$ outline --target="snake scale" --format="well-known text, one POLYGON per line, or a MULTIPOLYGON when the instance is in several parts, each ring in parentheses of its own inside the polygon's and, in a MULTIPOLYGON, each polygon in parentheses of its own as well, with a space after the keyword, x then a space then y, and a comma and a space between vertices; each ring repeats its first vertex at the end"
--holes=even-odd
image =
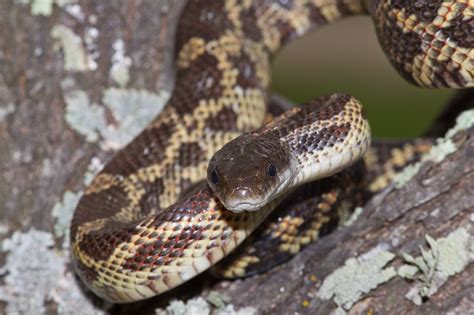
MULTIPOLYGON (((271 60, 283 46, 317 27, 351 15, 368 14, 372 17, 382 48, 392 64, 404 78, 420 86, 460 88, 474 86, 473 1, 335 0, 229 0, 216 1, 190 0, 182 12, 176 37, 176 58, 177 76, 174 90, 162 113, 139 135, 116 155, 93 180, 75 210, 71 226, 71 248, 74 265, 81 278, 96 295, 113 302, 124 303, 145 299, 162 293, 175 287, 214 265, 241 243, 268 215, 289 190, 297 190, 293 185, 333 174, 357 160, 367 148, 370 136, 360 105, 354 98, 343 94, 336 94, 318 99, 282 115, 263 127, 269 95, 271 60), (232 176, 216 172, 214 166, 225 169, 223 162, 248 161, 254 149, 265 155, 261 168, 236 164, 230 174, 240 174, 238 181, 232 176), (208 163, 216 152, 232 140, 241 150, 228 145, 226 150, 241 152, 240 157, 234 160, 223 151, 208 170, 208 163), (259 186, 269 184, 273 195, 268 195, 268 188, 256 190, 266 193, 265 200, 233 185, 259 186), (263 149, 255 147, 247 139, 258 135, 286 142, 284 146, 264 141, 263 149), (233 211, 256 210, 251 212, 235 213, 224 208, 216 195, 233 211), (247 176, 252 169, 266 178, 257 177, 247 176)), ((309 218, 317 231, 339 214, 324 211, 317 217, 309 218)), ((341 197, 322 193, 321 198, 332 204, 341 197)), ((334 178, 322 181, 330 184, 347 175, 346 171, 334 178)), ((285 228, 300 226, 289 218, 285 228)), ((305 234, 305 241, 315 238, 305 234)), ((289 245, 288 251, 297 251, 289 245)))

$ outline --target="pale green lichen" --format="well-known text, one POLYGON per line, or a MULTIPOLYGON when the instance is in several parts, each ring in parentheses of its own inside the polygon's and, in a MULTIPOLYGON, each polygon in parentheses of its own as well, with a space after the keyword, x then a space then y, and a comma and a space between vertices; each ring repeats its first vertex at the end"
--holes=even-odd
POLYGON ((8 225, 4 223, 0 222, 0 237, 2 237, 8 233, 10 229, 8 225))
POLYGON ((347 313, 344 309, 339 306, 332 312, 331 311, 331 315, 346 315, 347 313))
POLYGON ((161 309, 156 310, 156 315, 194 315, 205 315, 210 314, 211 310, 211 306, 202 298, 198 298, 189 300, 185 303, 182 301, 173 300, 165 310, 161 309))
POLYGON ((102 100, 103 104, 109 108, 118 124, 113 126, 109 124, 108 128, 101 130, 101 133, 104 140, 101 145, 105 149, 118 149, 122 147, 130 141, 149 124, 154 117, 162 110, 169 96, 167 92, 163 92, 159 94, 149 92, 145 90, 124 89, 110 88, 104 92, 102 100))
POLYGON ((447 132, 446 135, 447 138, 451 138, 457 133, 462 130, 468 129, 469 128, 474 125, 474 109, 470 109, 465 111, 458 115, 456 119, 456 125, 447 132))
POLYGON ((405 265, 407 264, 403 265, 397 270, 397 274, 401 277, 409 279, 412 279, 414 276, 418 271, 419 270, 418 267, 410 265, 405 265))
POLYGON ((95 142, 102 138, 100 145, 104 150, 116 150, 121 148, 134 138, 137 134, 143 130, 146 126, 163 108, 168 98, 168 93, 164 92, 157 94, 142 90, 110 88, 104 91, 102 102, 110 111, 114 118, 116 124, 107 124, 104 106, 93 103, 91 104, 87 95, 84 91, 76 90, 67 92, 65 96, 66 108, 66 122, 76 131, 85 136, 87 141, 91 142, 95 142))
POLYGON ((79 200, 82 195, 82 191, 74 193, 75 192, 67 191, 63 195, 62 200, 57 202, 53 207, 52 211, 52 215, 55 219, 54 232, 56 237, 60 238, 64 237, 62 248, 68 250, 70 241, 69 229, 74 210, 76 207, 79 200))
POLYGON ((87 168, 87 171, 85 172, 83 182, 85 186, 87 186, 91 183, 94 178, 102 169, 104 165, 100 160, 99 158, 95 157, 93 157, 90 162, 87 168))
POLYGON ((78 91, 71 91, 65 95, 66 109, 66 114, 65 118, 70 127, 86 137, 86 141, 91 142, 97 141, 99 137, 99 132, 105 129, 107 125, 105 117, 105 109, 97 104, 90 104, 88 96, 85 92, 77 90, 78 91))
POLYGON ((364 210, 364 208, 362 207, 356 207, 353 212, 351 216, 350 216, 348 220, 343 221, 343 226, 347 227, 351 225, 357 220, 364 210))
POLYGON ((129 80, 129 69, 132 64, 132 59, 125 55, 125 49, 123 40, 118 39, 113 43, 114 53, 112 59, 112 66, 109 73, 110 78, 115 82, 121 87, 125 87, 129 80))
POLYGON ((456 120, 456 125, 447 132, 444 138, 438 138, 435 144, 427 154, 423 155, 420 161, 412 165, 405 167, 403 171, 396 175, 393 180, 396 187, 400 188, 417 174, 423 164, 424 163, 430 161, 436 163, 438 163, 444 160, 446 156, 456 151, 456 146, 451 139, 455 134, 462 130, 469 128, 474 125, 474 110, 468 110, 461 113, 456 120))
POLYGON ((4 281, 0 288, 0 300, 6 302, 6 314, 44 314, 46 310, 45 304, 52 302, 58 304, 58 314, 104 314, 97 309, 85 298, 72 275, 66 268, 68 261, 68 254, 55 250, 53 236, 47 232, 31 229, 25 233, 17 231, 9 238, 2 242, 2 251, 7 252, 5 265, 0 270, 0 274, 4 277, 4 281))
POLYGON ((449 277, 462 271, 470 262, 474 261, 474 236, 470 235, 465 228, 459 228, 451 233, 445 238, 441 238, 437 240, 427 235, 426 240, 429 245, 429 249, 420 248, 421 252, 421 256, 415 258, 408 254, 403 254, 404 259, 408 263, 400 267, 398 271, 399 275, 406 278, 418 280, 419 281, 406 295, 408 299, 412 300, 415 304, 420 305, 423 297, 429 297, 438 291, 439 287, 445 283, 449 277))
POLYGON ((83 46, 82 39, 77 35, 69 28, 65 26, 61 25, 55 25, 51 31, 51 37, 57 41, 54 49, 62 49, 64 56, 64 66, 65 70, 72 71, 79 71, 94 70, 98 67, 96 63, 91 56, 87 54, 83 46))
POLYGON ((1 122, 9 115, 14 112, 15 108, 14 104, 12 103, 10 103, 5 106, 0 106, 0 122, 1 122))
POLYGON ((256 314, 256 310, 251 307, 247 307, 236 311, 232 305, 227 305, 224 307, 216 309, 204 299, 200 297, 189 300, 186 302, 173 300, 170 304, 166 309, 158 309, 155 311, 157 315, 252 315, 256 314))
POLYGON ((60 7, 62 7, 66 5, 67 4, 76 2, 78 0, 16 0, 15 3, 17 4, 21 4, 25 5, 30 4, 30 11, 32 15, 40 15, 47 16, 51 15, 51 14, 53 10, 53 4, 55 4, 60 7))
POLYGON ((228 296, 218 292, 217 292, 214 291, 210 292, 206 298, 207 302, 211 304, 214 307, 218 309, 223 308, 230 302, 230 298, 228 296))
POLYGON ((54 0, 32 0, 31 3, 31 14, 34 15, 41 15, 48 16, 52 13, 53 5, 54 0))
POLYGON ((378 251, 373 254, 370 252, 358 258, 351 258, 347 260, 343 266, 333 272, 331 275, 327 276, 317 294, 320 299, 327 300, 333 298, 334 302, 340 307, 346 310, 350 309, 354 303, 358 301, 362 295, 376 288, 378 285, 388 281, 397 275, 393 267, 383 268, 396 257, 393 253, 386 251, 378 251))

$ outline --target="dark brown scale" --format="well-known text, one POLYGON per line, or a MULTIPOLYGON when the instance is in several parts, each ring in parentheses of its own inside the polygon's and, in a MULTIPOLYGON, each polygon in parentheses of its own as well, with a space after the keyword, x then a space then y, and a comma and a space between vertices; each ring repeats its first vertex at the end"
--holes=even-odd
POLYGON ((176 91, 171 97, 168 104, 172 104, 180 115, 191 114, 201 100, 205 100, 216 99, 222 96, 223 87, 219 84, 222 77, 222 72, 218 69, 216 58, 208 53, 205 53, 201 55, 185 69, 181 69, 177 72, 176 87, 176 91))
POLYGON ((405 64, 412 64, 416 56, 422 53, 421 46, 422 41, 418 35, 412 32, 408 32, 406 33, 396 26, 396 18, 390 15, 386 12, 382 11, 384 1, 381 1, 380 10, 376 15, 376 28, 379 40, 381 45, 393 66, 404 78, 412 83, 415 83, 411 73, 405 69, 405 64))
POLYGON ((236 85, 244 89, 253 88, 257 87, 261 89, 265 88, 255 74, 255 68, 256 66, 249 55, 246 52, 242 51, 239 56, 230 58, 230 60, 235 68, 238 70, 238 73, 236 85))
POLYGON ((153 212, 161 210, 160 204, 159 197, 164 189, 163 179, 158 177, 155 181, 146 185, 146 193, 142 198, 139 203, 138 208, 141 209, 144 215, 149 214, 153 212))
POLYGON ((183 168, 195 165, 204 160, 205 152, 201 148, 200 144, 195 142, 189 143, 183 143, 179 149, 178 153, 179 157, 178 164, 183 168))
POLYGON ((441 0, 391 0, 391 6, 396 9, 403 10, 407 11, 407 16, 413 14, 421 21, 426 22, 430 22, 437 16, 437 12, 441 5, 443 1, 441 0))
POLYGON ((117 223, 115 227, 108 226, 104 227, 101 231, 96 231, 85 234, 79 244, 84 252, 92 257, 97 257, 97 260, 106 260, 121 243, 130 241, 133 234, 137 233, 137 230, 133 229, 129 229, 121 228, 117 223))
POLYGON ((104 191, 91 194, 86 197, 83 197, 77 207, 71 223, 71 241, 75 240, 77 228, 80 225, 84 223, 106 218, 128 203, 125 191, 119 187, 114 187, 104 191), (100 207, 96 206, 100 204, 100 207))
POLYGON ((309 6, 309 10, 310 14, 309 16, 311 20, 316 25, 322 25, 327 23, 328 22, 327 20, 321 12, 319 8, 313 6, 309 6))
POLYGON ((111 161, 106 164, 104 168, 100 173, 119 175, 126 177, 133 173, 135 173, 137 169, 143 168, 161 162, 164 158, 164 148, 168 146, 171 135, 175 132, 176 124, 172 122, 170 123, 165 123, 158 129, 149 129, 145 130, 131 142, 121 150, 117 154, 111 161))
POLYGON ((222 130, 222 126, 224 125, 226 126, 225 131, 233 132, 238 131, 236 121, 237 123, 237 113, 230 107, 223 107, 217 114, 210 117, 206 120, 206 124, 210 129, 215 130, 222 130))
POLYGON ((207 42, 213 39, 217 39, 222 35, 222 31, 228 29, 232 29, 233 26, 230 20, 229 21, 224 10, 225 1, 207 1, 204 6, 202 1, 190 0, 183 11, 179 21, 176 39, 176 47, 175 51, 179 52, 182 48, 191 38, 202 38, 207 42))
POLYGON ((240 14, 240 20, 242 24, 242 29, 245 34, 247 34, 248 38, 254 41, 255 42, 259 42, 263 39, 261 31, 257 25, 256 23, 258 18, 257 11, 256 13, 256 9, 253 5, 249 10, 243 11, 240 14))
POLYGON ((450 20, 450 26, 442 29, 442 31, 446 34, 447 38, 451 39, 459 45, 463 47, 474 47, 474 17, 467 19, 463 19, 464 17, 459 13, 454 19, 450 20))
MULTIPOLYGON (((334 94, 332 95, 318 98, 288 112, 274 120, 279 123, 277 128, 270 127, 269 133, 275 134, 280 138, 284 136, 289 132, 302 126, 309 125, 314 122, 328 120, 342 112, 344 106, 350 98, 347 94, 334 94)), ((265 127, 255 132, 267 132, 265 127)))

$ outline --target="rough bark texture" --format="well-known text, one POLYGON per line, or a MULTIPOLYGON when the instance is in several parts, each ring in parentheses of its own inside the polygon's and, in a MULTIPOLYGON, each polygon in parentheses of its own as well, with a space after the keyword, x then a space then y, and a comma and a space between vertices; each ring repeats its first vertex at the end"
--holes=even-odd
MULTIPOLYGON (((143 92, 169 91, 173 84, 172 60, 174 27, 184 1, 90 1, 78 4, 62 4, 58 0, 50 10, 33 1, 28 5, 21 1, 7 0, 0 3, 0 238, 7 239, 16 231, 28 232, 32 228, 54 234, 57 250, 63 246, 64 233, 58 233, 62 217, 52 213, 54 209, 69 209, 66 192, 70 191, 73 200, 83 188, 86 171, 95 172, 94 164, 106 162, 113 154, 107 134, 93 126, 86 131, 96 135, 86 142, 84 132, 74 123, 75 107, 78 102, 77 91, 84 92, 88 99, 80 110, 95 110, 94 104, 103 110, 102 115, 108 127, 118 127, 121 123, 112 107, 105 106, 104 91, 114 92, 146 103, 157 98, 143 92), (78 47, 72 42, 57 46, 60 41, 53 31, 58 26, 67 27, 80 41, 78 47), (83 60, 78 64, 68 63, 68 58, 93 59, 92 65, 83 60), (114 66, 126 72, 128 79, 112 74, 114 66), (118 41, 123 45, 122 57, 116 57, 118 41), (68 53, 68 44, 76 50, 68 53), (76 55, 79 46, 84 54, 76 55), (125 55, 130 63, 122 60, 125 55)), ((397 267, 403 264, 402 251, 420 257, 419 245, 429 249, 424 235, 439 239, 464 227, 472 241, 474 231, 474 127, 453 137, 457 150, 438 163, 426 161, 415 176, 399 188, 391 188, 374 197, 354 224, 341 229, 310 246, 289 262, 263 275, 233 282, 213 280, 207 273, 176 290, 155 299, 131 305, 108 307, 111 313, 126 313, 136 311, 153 313, 155 308, 166 306, 170 299, 185 299, 216 291, 228 296, 235 307, 252 306, 260 313, 277 314, 326 314, 337 308, 332 298, 324 300, 318 295, 324 280, 350 258, 362 256, 366 253, 391 252, 397 256, 387 265, 397 267)), ((404 295, 419 281, 412 281, 396 276, 355 300, 350 313, 465 313, 474 312, 474 264, 471 256, 461 271, 449 277, 445 283, 418 307, 404 295)), ((45 312, 54 313, 60 309, 57 299, 45 296, 45 312)), ((472 109, 472 90, 459 100, 472 109)), ((5 301, 0 308, 2 314, 11 301, 3 298, 0 289, 0 299, 5 301)), ((87 302, 93 302, 104 310, 104 304, 91 297, 87 302)), ((2 253, 1 264, 7 261, 11 251, 2 253)), ((62 28, 60 33, 70 39, 72 34, 62 28)), ((7 276, 12 270, 7 268, 0 273, 7 276)), ((2 283, 0 287, 9 292, 8 284, 2 283)), ((466 254, 474 257, 472 247, 466 254)), ((440 132, 434 129, 429 134, 440 132)))

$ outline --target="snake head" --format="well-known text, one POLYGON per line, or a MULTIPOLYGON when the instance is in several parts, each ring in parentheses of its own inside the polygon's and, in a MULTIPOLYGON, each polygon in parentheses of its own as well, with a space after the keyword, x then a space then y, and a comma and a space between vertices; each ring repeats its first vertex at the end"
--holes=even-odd
POLYGON ((294 176, 292 156, 287 147, 276 138, 269 136, 249 133, 240 136, 223 146, 213 157, 209 163, 207 175, 208 182, 215 195, 227 209, 234 212, 253 211, 258 210, 280 195, 292 181, 294 176))

